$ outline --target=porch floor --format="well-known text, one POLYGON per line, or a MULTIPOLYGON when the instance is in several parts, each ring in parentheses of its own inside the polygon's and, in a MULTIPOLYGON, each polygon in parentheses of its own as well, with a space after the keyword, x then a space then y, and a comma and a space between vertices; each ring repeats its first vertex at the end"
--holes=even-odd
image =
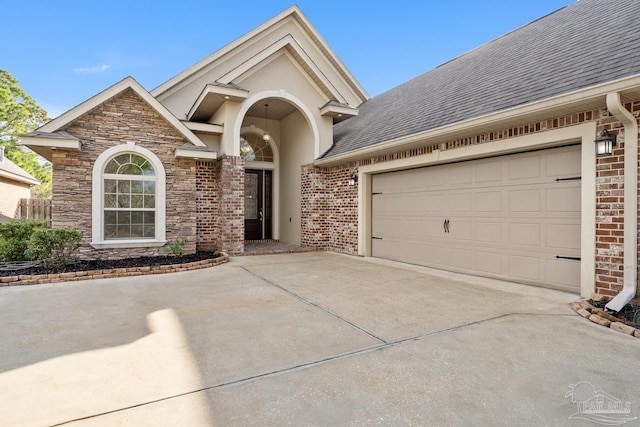
POLYGON ((270 239, 268 240, 246 240, 244 243, 244 255, 250 256, 253 255, 262 255, 284 253, 289 253, 310 252, 315 250, 310 248, 286 243, 270 239))

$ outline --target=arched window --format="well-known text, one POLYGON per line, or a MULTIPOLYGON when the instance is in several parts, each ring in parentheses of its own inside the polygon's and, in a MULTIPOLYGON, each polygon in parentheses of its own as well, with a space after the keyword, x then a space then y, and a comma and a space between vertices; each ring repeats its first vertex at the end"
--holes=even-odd
POLYGON ((245 158, 246 161, 273 162, 274 160, 273 151, 269 143, 263 141, 262 136, 255 133, 246 133, 241 135, 240 144, 240 155, 245 158))
POLYGON ((156 210, 156 173, 151 163, 143 157, 134 153, 125 153, 112 158, 106 165, 103 176, 104 182, 104 240, 123 239, 155 239, 156 210))
POLYGON ((149 150, 131 143, 110 148, 100 155, 94 164, 92 190, 92 246, 96 248, 118 248, 160 246, 165 244, 165 187, 165 170, 159 158, 149 150))

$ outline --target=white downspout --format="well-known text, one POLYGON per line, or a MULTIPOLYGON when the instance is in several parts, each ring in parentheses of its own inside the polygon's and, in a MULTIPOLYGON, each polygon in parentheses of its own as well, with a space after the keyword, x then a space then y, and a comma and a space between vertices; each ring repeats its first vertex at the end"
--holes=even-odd
POLYGON ((624 125, 624 215, 623 219, 624 229, 624 262, 623 289, 616 297, 607 304, 605 308, 618 312, 637 294, 637 254, 638 242, 637 236, 638 230, 638 126, 636 118, 621 104, 620 93, 609 93, 606 99, 608 111, 624 125))

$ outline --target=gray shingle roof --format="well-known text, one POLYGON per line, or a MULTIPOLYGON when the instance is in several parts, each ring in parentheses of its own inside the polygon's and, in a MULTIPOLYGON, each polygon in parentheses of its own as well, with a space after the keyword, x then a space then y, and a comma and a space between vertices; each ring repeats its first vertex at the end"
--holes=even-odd
POLYGON ((626 77, 640 73, 640 0, 580 0, 494 40, 405 83, 367 101, 360 106, 360 115, 334 126, 334 146, 324 154, 325 158, 484 115, 626 77))

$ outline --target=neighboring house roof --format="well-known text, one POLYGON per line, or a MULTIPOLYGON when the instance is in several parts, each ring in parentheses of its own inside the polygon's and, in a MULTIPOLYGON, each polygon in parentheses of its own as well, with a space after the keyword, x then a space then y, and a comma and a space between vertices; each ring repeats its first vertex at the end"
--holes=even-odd
POLYGON ((334 126, 334 146, 324 154, 325 158, 336 156, 454 124, 588 88, 640 74, 640 0, 580 0, 473 50, 430 71, 363 103, 359 108, 359 115, 334 126))
POLYGON ((25 184, 34 185, 39 185, 40 181, 35 178, 3 155, 0 158, 0 177, 10 180, 25 184))
MULTIPOLYGON (((59 148, 81 150, 81 141, 72 135, 62 130, 63 127, 100 105, 104 103, 126 90, 131 89, 154 109, 190 142, 191 148, 207 146, 200 139, 157 100, 132 77, 127 77, 119 82, 47 123, 35 131, 21 136, 22 142, 47 159, 51 161, 51 148, 59 148)), ((191 150, 181 146, 181 154, 189 158, 191 150)), ((211 153, 211 158, 215 158, 215 153, 211 153)))
POLYGON ((6 222, 11 221, 14 219, 0 213, 0 222, 6 222))

